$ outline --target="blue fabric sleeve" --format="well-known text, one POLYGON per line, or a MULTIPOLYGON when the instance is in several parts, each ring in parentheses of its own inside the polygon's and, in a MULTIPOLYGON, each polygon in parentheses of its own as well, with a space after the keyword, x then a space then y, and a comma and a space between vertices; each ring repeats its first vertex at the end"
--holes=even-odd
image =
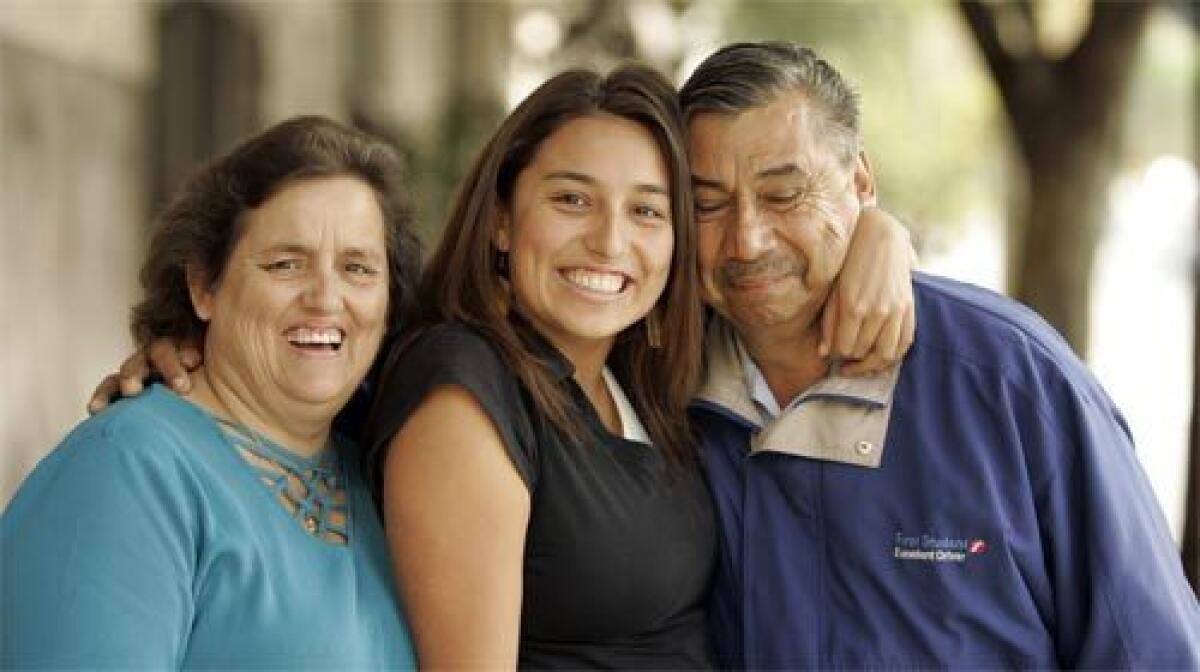
POLYGON ((1069 461, 1037 492, 1042 517, 1044 552, 1054 587, 1057 645, 1061 666, 1069 668, 1200 669, 1200 607, 1183 574, 1180 558, 1149 482, 1135 456, 1130 432, 1119 414, 1099 388, 1070 391, 1055 403, 1056 415, 1042 415, 1042 440, 1057 442, 1069 461))
POLYGON ((197 493, 167 435, 123 415, 120 422, 108 423, 102 415, 83 424, 42 462, 21 488, 0 522, 0 556, 3 560, 0 632, 3 667, 169 668, 181 665, 193 614, 193 579, 196 569, 197 493))

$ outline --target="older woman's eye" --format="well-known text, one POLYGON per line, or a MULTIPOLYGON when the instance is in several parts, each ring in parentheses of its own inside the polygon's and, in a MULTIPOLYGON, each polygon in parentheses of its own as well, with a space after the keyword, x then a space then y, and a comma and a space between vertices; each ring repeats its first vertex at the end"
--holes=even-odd
POLYGON ((581 209, 589 206, 589 201, 585 195, 575 192, 561 192, 550 195, 551 202, 569 209, 581 209))
POLYGON ((286 258, 272 261, 263 264, 259 267, 269 272, 287 272, 299 270, 301 267, 301 260, 293 258, 286 258))

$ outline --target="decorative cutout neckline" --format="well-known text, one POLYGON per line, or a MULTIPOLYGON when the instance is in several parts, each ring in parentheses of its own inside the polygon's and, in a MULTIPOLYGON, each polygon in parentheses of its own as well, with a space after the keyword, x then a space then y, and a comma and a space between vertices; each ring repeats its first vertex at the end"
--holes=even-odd
POLYGON ((270 490, 286 513, 295 520, 306 533, 331 544, 345 546, 348 542, 348 518, 347 495, 340 472, 340 464, 335 451, 329 446, 309 459, 291 452, 264 436, 240 424, 221 418, 215 418, 222 432, 246 463, 254 469, 259 481, 270 490))

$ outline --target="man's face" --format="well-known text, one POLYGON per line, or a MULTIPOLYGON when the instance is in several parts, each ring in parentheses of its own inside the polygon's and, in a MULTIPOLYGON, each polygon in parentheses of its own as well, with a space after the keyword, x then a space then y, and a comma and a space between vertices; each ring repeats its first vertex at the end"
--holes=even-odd
POLYGON ((864 153, 849 161, 822 112, 812 107, 802 95, 784 94, 767 105, 737 114, 700 113, 689 124, 689 152, 695 187, 700 273, 704 300, 744 334, 802 331, 814 325, 844 260, 858 213, 875 198, 873 180, 864 153))

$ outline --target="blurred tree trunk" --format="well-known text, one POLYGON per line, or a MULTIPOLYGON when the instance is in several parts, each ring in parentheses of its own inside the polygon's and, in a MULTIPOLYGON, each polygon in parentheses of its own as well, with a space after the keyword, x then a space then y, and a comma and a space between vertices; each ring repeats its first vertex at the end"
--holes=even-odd
POLYGON ((1060 57, 1048 56, 1037 49, 1035 8, 1030 0, 994 4, 960 0, 959 6, 995 80, 1029 184, 1027 210, 1016 219, 1021 242, 1010 287, 1017 298, 1035 309, 1061 332, 1080 356, 1087 356, 1089 316, 1089 287, 1095 252, 1107 207, 1107 187, 1115 168, 1120 144, 1121 115, 1136 49, 1153 2, 1095 2, 1091 20, 1075 48, 1060 57))
POLYGON ((158 18, 157 58, 160 68, 152 98, 152 141, 150 147, 151 211, 157 211, 197 165, 261 129, 260 96, 263 78, 262 36, 259 27, 235 5, 206 1, 164 4, 158 18))
POLYGON ((349 87, 351 118, 356 126, 390 141, 404 152, 414 196, 418 201, 418 232, 430 250, 439 239, 458 184, 506 111, 505 98, 511 52, 513 3, 470 0, 448 0, 437 2, 346 2, 352 33, 353 66, 349 87))

